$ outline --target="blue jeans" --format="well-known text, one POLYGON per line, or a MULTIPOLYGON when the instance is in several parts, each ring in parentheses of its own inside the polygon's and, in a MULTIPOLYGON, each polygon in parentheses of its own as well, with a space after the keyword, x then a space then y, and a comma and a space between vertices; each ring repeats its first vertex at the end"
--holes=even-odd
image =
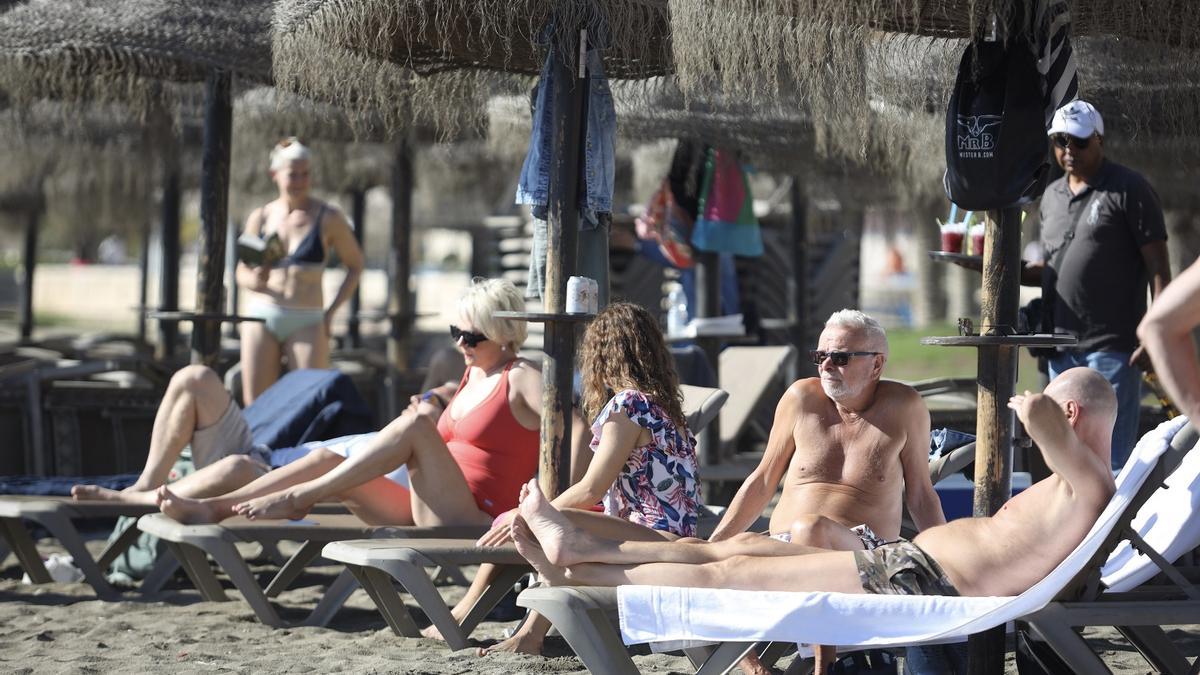
POLYGON ((904 675, 954 675, 967 673, 968 657, 967 642, 963 642, 937 645, 931 645, 906 648, 905 657, 904 675))
POLYGON ((1140 416, 1140 402, 1142 397, 1141 376, 1138 368, 1128 365, 1131 354, 1127 352, 1084 352, 1062 351, 1049 361, 1049 375, 1051 380, 1072 367, 1088 367, 1102 374, 1113 386, 1118 402, 1118 412, 1112 438, 1112 467, 1119 470, 1128 458, 1136 442, 1140 416))
MULTIPOLYGON (((584 157, 585 195, 580 195, 581 224, 595 226, 598 221, 597 213, 611 213, 615 174, 615 150, 616 112, 608 82, 604 76, 600 49, 590 49, 587 53, 588 94, 584 157)), ((550 49, 543 67, 534 103, 530 144, 520 175, 515 202, 532 206, 535 218, 545 219, 549 200, 553 134, 555 114, 554 103, 555 86, 564 86, 554 80, 554 51, 550 49)))

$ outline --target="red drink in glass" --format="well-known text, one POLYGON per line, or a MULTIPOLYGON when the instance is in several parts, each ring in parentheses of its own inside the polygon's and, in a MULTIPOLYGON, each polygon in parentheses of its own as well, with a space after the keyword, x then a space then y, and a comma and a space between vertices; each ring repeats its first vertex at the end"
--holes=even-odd
POLYGON ((963 249, 964 237, 964 232, 950 229, 943 229, 941 232, 941 247, 943 252, 956 253, 961 253, 963 249))

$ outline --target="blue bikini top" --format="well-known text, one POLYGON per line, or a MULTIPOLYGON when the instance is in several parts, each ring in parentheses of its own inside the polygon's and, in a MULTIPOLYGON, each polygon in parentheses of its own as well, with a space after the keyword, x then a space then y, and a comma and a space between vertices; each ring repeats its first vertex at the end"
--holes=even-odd
POLYGON ((278 265, 287 266, 306 264, 323 264, 325 260, 325 252, 321 236, 321 230, 320 226, 322 217, 327 207, 322 204, 309 231, 293 251, 279 261, 278 265))

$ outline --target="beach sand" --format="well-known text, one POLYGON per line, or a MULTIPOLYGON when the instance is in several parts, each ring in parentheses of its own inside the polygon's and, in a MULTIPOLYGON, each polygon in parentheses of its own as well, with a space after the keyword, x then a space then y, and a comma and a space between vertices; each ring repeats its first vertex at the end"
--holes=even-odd
MULTIPOLYGON (((328 628, 304 627, 273 629, 258 623, 248 605, 231 589, 229 603, 205 603, 182 576, 162 593, 146 598, 131 592, 123 602, 97 601, 87 585, 62 583, 34 586, 22 583, 16 560, 10 557, 0 565, 0 671, 16 673, 145 673, 165 668, 181 673, 249 672, 262 673, 402 673, 509 675, 515 673, 583 673, 587 671, 561 638, 550 637, 547 642, 547 657, 499 653, 480 658, 470 649, 452 652, 441 641, 397 637, 388 629, 363 590, 356 591, 328 628)), ((278 599, 285 620, 301 621, 339 570, 338 566, 314 567, 278 599)), ((1113 630, 1090 630, 1089 641, 1104 648, 1103 659, 1118 673, 1145 673, 1151 670, 1136 652, 1113 630)), ((646 654, 634 658, 642 672, 678 673, 691 672, 684 657, 646 654)), ((1200 654, 1200 625, 1169 633, 1191 657, 1200 654)), ((481 644, 491 644, 516 622, 484 622, 472 636, 481 644)), ((443 594, 450 602, 461 596, 462 588, 442 587, 443 594)), ((1007 672, 1017 672, 1010 652, 1007 672)), ((269 572, 272 568, 263 565, 255 570, 269 572)), ((42 554, 55 551, 47 544, 42 554)), ((428 623, 418 614, 418 625, 428 623)))

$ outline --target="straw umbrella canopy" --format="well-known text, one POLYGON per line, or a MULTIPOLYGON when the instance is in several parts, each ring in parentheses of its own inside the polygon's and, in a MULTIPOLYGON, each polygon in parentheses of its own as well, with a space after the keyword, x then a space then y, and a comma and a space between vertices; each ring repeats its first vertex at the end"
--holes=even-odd
MULTIPOLYGON (((205 3, 187 3, 180 0, 104 0, 97 2, 54 2, 35 0, 0 15, 0 86, 19 102, 46 95, 72 102, 121 101, 133 109, 148 112, 157 107, 172 110, 181 98, 181 84, 205 82, 206 138, 201 184, 202 258, 198 273, 197 309, 206 314, 218 314, 221 308, 224 231, 227 191, 231 74, 250 81, 270 83, 270 2, 219 0, 205 3)), ((217 325, 201 323, 193 333, 194 358, 212 364, 218 351, 217 325)))
POLYGON ((271 82, 270 28, 270 2, 260 1, 216 0, 200 3, 171 0, 102 0, 98 2, 33 0, 0 15, 0 85, 15 101, 29 101, 45 96, 86 104, 114 100, 143 113, 161 102, 174 103, 183 92, 174 84, 203 82, 213 69, 224 70, 257 82, 271 82))

